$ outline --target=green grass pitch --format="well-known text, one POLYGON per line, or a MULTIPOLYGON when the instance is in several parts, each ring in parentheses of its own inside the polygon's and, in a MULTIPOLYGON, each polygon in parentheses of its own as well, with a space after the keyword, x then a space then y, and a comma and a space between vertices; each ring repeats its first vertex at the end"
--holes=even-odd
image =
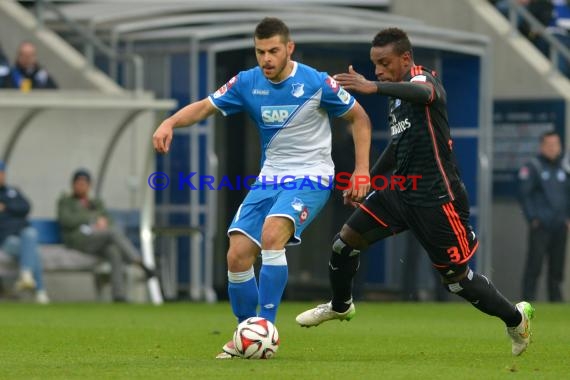
POLYGON ((168 304, 161 307, 146 305, 82 304, 58 304, 46 306, 8 303, 0 303, 0 379, 228 379, 320 379, 533 379, 570 379, 570 305, 536 304, 532 343, 521 357, 511 357, 510 342, 500 320, 484 315, 465 303, 432 304, 358 303, 356 317, 350 322, 332 321, 310 329, 299 328, 293 320, 296 314, 316 304, 286 302, 281 306, 277 322, 282 344, 272 360, 214 359, 223 344, 231 337, 235 325, 228 303, 210 304, 188 303, 168 304))

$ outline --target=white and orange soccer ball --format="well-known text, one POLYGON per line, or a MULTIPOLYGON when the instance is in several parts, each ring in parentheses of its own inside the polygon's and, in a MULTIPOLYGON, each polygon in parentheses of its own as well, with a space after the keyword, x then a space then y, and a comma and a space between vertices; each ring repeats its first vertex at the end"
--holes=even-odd
POLYGON ((280 344, 277 328, 269 321, 263 318, 257 317, 252 317, 245 320, 239 324, 234 332, 233 339, 235 348, 241 357, 248 359, 270 359, 276 352, 280 344))

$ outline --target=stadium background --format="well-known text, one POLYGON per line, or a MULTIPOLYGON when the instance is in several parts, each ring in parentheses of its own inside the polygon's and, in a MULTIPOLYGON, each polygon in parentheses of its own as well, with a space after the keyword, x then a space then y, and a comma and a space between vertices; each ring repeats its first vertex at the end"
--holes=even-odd
MULTIPOLYGON (((428 0, 326 1, 242 1, 237 5, 231 1, 95 1, 20 2, 6 0, 0 1, 0 43, 11 60, 21 40, 36 42, 41 63, 61 85, 58 91, 26 94, 5 90, 0 91, 1 153, 9 165, 9 181, 22 187, 34 203, 33 217, 39 227, 52 224, 57 196, 68 187, 70 173, 77 167, 86 167, 96 174, 98 191, 136 241, 159 259, 166 300, 213 300, 226 297, 225 229, 244 193, 238 191, 202 192, 183 191, 173 186, 163 192, 151 192, 145 180, 156 169, 172 176, 193 171, 218 176, 250 175, 258 172, 259 147, 255 130, 246 116, 216 117, 192 129, 177 131, 171 155, 154 156, 149 140, 158 121, 177 107, 207 95, 240 70, 255 65, 250 36, 257 21, 267 14, 282 17, 290 26, 297 48, 294 58, 330 73, 344 71, 348 63, 370 76, 373 71, 367 59, 370 39, 382 26, 396 25, 408 30, 416 49, 416 62, 439 70, 447 89, 452 132, 464 180, 469 188, 475 224, 483 246, 474 265, 490 276, 509 298, 517 299, 525 250, 525 224, 514 197, 516 168, 537 149, 536 138, 544 129, 555 128, 567 139, 569 83, 532 44, 512 31, 508 21, 485 0, 432 0, 428 0), (160 233, 152 234, 152 226, 161 226, 160 233)), ((322 299, 328 295, 326 264, 330 237, 337 224, 331 203, 317 222, 307 230, 302 247, 289 249, 290 278, 286 299, 322 299)), ((393 299, 399 287, 403 241, 396 239, 371 249, 364 277, 363 296, 372 299, 393 299)), ((59 274, 47 274, 47 285, 55 300, 82 300, 85 279, 70 277, 62 282, 59 274)), ((375 148, 381 150, 387 136, 385 130, 386 104, 380 99, 360 99, 373 120, 375 148)), ((422 274, 419 279, 422 289, 430 288, 431 275, 422 274)), ((49 227, 44 235, 45 243, 58 242, 49 227)), ((566 281, 566 294, 570 294, 570 284, 566 281)))

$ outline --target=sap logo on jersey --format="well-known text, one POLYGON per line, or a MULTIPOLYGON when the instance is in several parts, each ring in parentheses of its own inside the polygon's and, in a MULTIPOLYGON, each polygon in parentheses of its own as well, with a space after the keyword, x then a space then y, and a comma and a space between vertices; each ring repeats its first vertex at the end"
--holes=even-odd
POLYGON ((298 107, 297 105, 286 105, 282 106, 262 106, 261 111, 262 119, 265 124, 271 126, 280 126, 284 124, 298 107))

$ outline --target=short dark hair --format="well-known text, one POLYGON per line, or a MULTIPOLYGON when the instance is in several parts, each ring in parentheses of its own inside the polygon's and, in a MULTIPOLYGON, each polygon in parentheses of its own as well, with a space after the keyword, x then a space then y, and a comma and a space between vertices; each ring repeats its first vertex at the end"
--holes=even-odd
POLYGON ((83 168, 80 168, 75 171, 72 176, 72 183, 75 183, 78 179, 82 178, 86 180, 86 181, 90 183, 91 181, 91 176, 88 170, 83 168))
POLYGON ((543 132, 540 137, 540 141, 542 144, 547 137, 556 136, 560 137, 558 133, 555 131, 551 130, 549 131, 543 132))
POLYGON ((257 25, 254 33, 254 37, 258 39, 267 39, 277 35, 282 37, 284 42, 289 42, 290 36, 289 29, 285 23, 280 19, 272 17, 266 17, 257 25))
POLYGON ((407 34, 402 30, 398 28, 393 27, 384 29, 377 33, 373 40, 372 45, 374 47, 383 47, 388 45, 393 44, 393 48, 395 53, 401 55, 409 51, 412 55, 412 46, 407 34))

